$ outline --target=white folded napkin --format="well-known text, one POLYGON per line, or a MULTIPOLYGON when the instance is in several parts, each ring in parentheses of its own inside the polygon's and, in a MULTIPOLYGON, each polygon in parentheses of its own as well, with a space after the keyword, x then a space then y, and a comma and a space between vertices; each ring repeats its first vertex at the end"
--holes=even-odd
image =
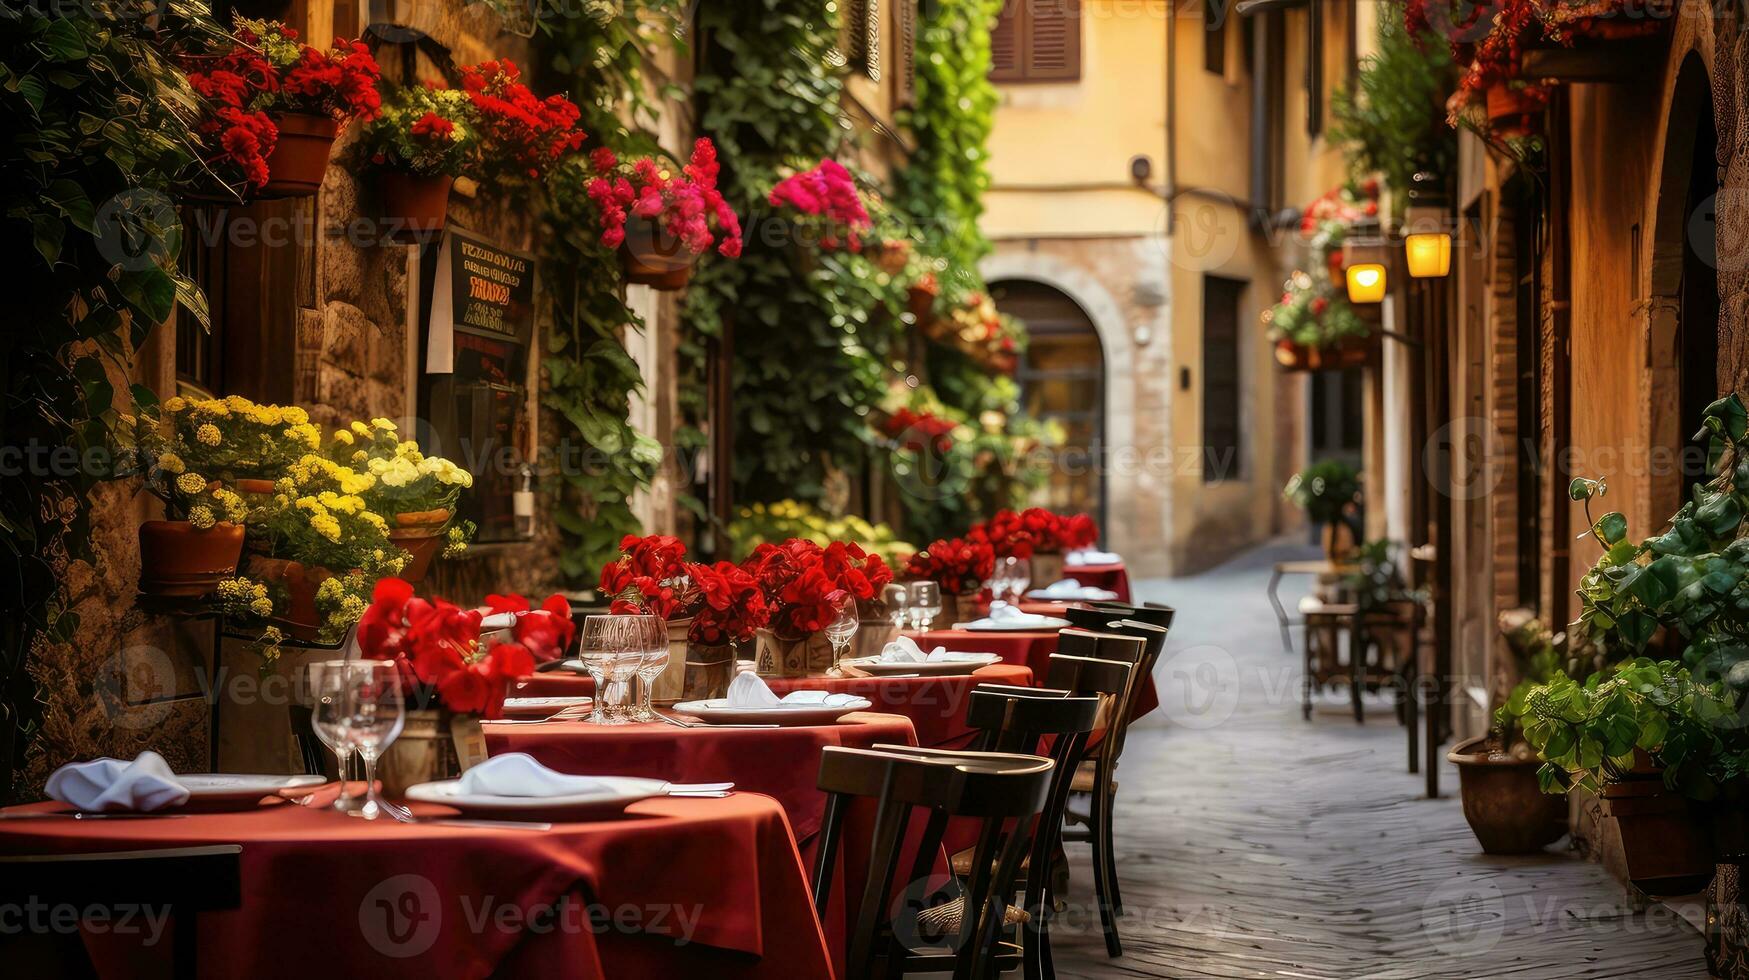
POLYGON ((816 690, 801 690, 793 691, 779 698, 758 674, 748 671, 738 673, 731 681, 726 698, 728 706, 734 708, 769 708, 787 705, 804 705, 837 706, 865 700, 855 695, 834 693, 816 690))
POLYGON ((559 773, 546 767, 526 753, 509 753, 490 758, 466 771, 457 782, 458 793, 514 797, 547 797, 580 795, 608 791, 609 785, 597 777, 559 773))
POLYGON ((1041 589, 1034 590, 1030 594, 1034 598, 1053 599, 1108 600, 1117 598, 1117 593, 1092 586, 1083 586, 1077 579, 1069 578, 1061 580, 1041 589))
POLYGON ((1084 549, 1068 553, 1065 557, 1065 566, 1105 565, 1119 564, 1122 560, 1120 555, 1095 549, 1084 549))
POLYGON ((948 652, 944 646, 938 646, 925 654, 912 638, 903 635, 885 645, 879 658, 883 662, 904 663, 939 662, 974 662, 988 659, 988 654, 978 653, 948 652))
POLYGON ((1028 625, 1041 625, 1058 622, 1050 617, 1025 612, 1013 605, 999 600, 992 603, 987 617, 972 622, 956 624, 957 629, 998 626, 1013 628, 1028 625))
POLYGON ((109 758, 65 765, 53 772, 47 780, 45 791, 48 796, 86 812, 149 812, 186 803, 191 793, 180 783, 162 756, 148 749, 130 762, 109 758))

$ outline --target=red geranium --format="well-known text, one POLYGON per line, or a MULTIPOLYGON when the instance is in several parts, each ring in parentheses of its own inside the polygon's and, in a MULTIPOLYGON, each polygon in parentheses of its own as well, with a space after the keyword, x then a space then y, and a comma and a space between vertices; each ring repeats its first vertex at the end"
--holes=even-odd
POLYGON ((581 110, 566 97, 556 94, 540 100, 520 79, 520 69, 508 59, 462 68, 462 86, 480 115, 480 126, 488 151, 487 160, 508 159, 513 174, 538 180, 554 164, 579 150, 586 134, 576 126, 581 110))
POLYGON ((808 217, 822 220, 820 246, 830 250, 843 246, 854 252, 861 249, 861 232, 871 227, 871 221, 853 177, 843 166, 831 159, 823 159, 815 168, 786 177, 772 188, 767 201, 775 208, 789 207, 808 217))
POLYGON ((1062 543, 1067 550, 1077 550, 1095 547, 1099 538, 1099 529, 1097 523, 1090 515, 1083 513, 1062 518, 1062 543))
POLYGON ((524 611, 513 631, 517 642, 495 643, 483 650, 480 639, 482 615, 478 609, 463 609, 443 600, 428 600, 413 595, 411 585, 397 578, 378 581, 372 602, 361 618, 357 635, 363 657, 395 662, 408 692, 415 695, 420 689, 434 690, 453 713, 478 713, 487 719, 498 718, 509 681, 532 674, 537 657, 550 659, 559 653, 572 635, 568 606, 560 596, 550 597, 539 611, 528 611, 528 603, 519 596, 493 597, 493 611, 524 611))
POLYGON ((756 630, 766 625, 769 620, 769 610, 758 582, 748 571, 731 562, 723 561, 711 566, 699 564, 688 566, 689 575, 698 588, 702 600, 688 635, 689 641, 705 645, 716 645, 751 641, 756 630))
POLYGON ((988 520, 969 529, 966 539, 989 544, 997 556, 1023 558, 1030 558, 1034 549, 1035 541, 1031 533, 1023 524, 1019 513, 1009 509, 1000 509, 988 520))
POLYGON ((598 148, 589 155, 594 174, 586 191, 601 213, 602 225, 601 244, 615 249, 623 242, 628 215, 655 221, 694 255, 711 247, 718 233, 723 237, 716 250, 725 257, 738 257, 742 250, 740 221, 716 187, 719 170, 715 147, 707 137, 696 140, 691 158, 680 174, 675 174, 648 157, 626 165, 608 148, 598 148))
POLYGON ((664 621, 690 616, 699 600, 686 574, 685 545, 676 537, 659 535, 641 536, 627 535, 621 540, 621 558, 603 567, 598 589, 611 599, 613 612, 656 615, 664 621))
POLYGON ((781 544, 761 543, 742 566, 760 585, 770 609, 771 627, 782 636, 795 637, 818 631, 830 623, 845 595, 859 600, 872 599, 892 578, 892 571, 879 556, 870 555, 855 543, 835 542, 823 548, 812 540, 791 538, 781 544))
POLYGON ((952 446, 951 434, 957 425, 956 421, 928 412, 916 412, 907 407, 901 407, 892 413, 881 425, 881 433, 899 442, 900 448, 920 452, 927 448, 932 448, 939 453, 947 453, 952 446))
POLYGON ((938 540, 929 545, 925 550, 911 556, 906 565, 905 573, 906 579, 935 581, 946 594, 965 595, 978 591, 994 571, 994 551, 989 542, 956 538, 949 540, 938 540))

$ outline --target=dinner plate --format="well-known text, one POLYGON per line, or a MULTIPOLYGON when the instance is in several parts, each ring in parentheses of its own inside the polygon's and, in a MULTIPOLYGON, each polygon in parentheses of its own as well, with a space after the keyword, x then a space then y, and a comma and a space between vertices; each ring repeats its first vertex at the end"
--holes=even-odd
POLYGON ((762 707, 735 707, 729 705, 727 699, 716 699, 682 702, 674 705, 672 710, 709 724, 750 724, 795 727, 833 724, 846 714, 871 708, 872 702, 864 698, 857 698, 852 701, 835 705, 811 703, 762 707))
POLYGON ((1038 601, 1060 603, 1092 601, 1111 601, 1117 599, 1117 594, 1113 591, 1090 587, 1083 587, 1078 594, 1070 595, 1057 595, 1051 594, 1044 590, 1033 590, 1026 593, 1026 598, 1038 601))
POLYGON ((469 816, 482 817, 496 816, 556 820, 577 820, 598 819, 619 815, 630 805, 641 800, 666 795, 670 783, 654 779, 634 777, 598 777, 603 786, 596 792, 537 797, 462 793, 459 779, 421 783, 408 787, 404 795, 411 801, 438 804, 456 809, 469 816))
POLYGON ((883 661, 876 657, 840 661, 841 665, 852 667, 868 674, 878 676, 892 674, 913 674, 923 676, 950 676, 970 674, 981 668, 1001 662, 1000 656, 992 653, 965 654, 976 659, 913 662, 895 661, 883 661))
POLYGON ((956 624, 955 628, 975 632, 1044 632, 1057 630, 1070 625, 1067 620, 1053 617, 1041 617, 1037 620, 1013 625, 994 623, 981 624, 975 623, 956 624))
POLYGON ((588 696, 543 696, 541 697, 507 697, 503 703, 503 714, 507 717, 538 717, 543 718, 567 709, 590 705, 593 699, 588 696))
POLYGON ((326 777, 318 775, 244 774, 215 773, 177 774, 176 780, 189 791, 189 800, 174 809, 196 810, 248 809, 259 805, 264 798, 281 796, 283 790, 311 788, 329 783, 326 777))

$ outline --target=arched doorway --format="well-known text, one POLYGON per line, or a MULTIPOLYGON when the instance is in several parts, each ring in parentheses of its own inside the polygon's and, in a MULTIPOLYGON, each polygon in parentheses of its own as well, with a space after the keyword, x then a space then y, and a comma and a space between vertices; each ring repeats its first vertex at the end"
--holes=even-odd
POLYGON ((1102 527, 1106 524, 1103 454, 1106 443, 1105 395, 1106 377, 1105 356, 1095 325, 1086 311, 1066 294, 1046 284, 1025 280, 1007 280, 991 284, 991 295, 1000 310, 1024 320, 1031 340, 1017 372, 1024 408, 1037 419, 1058 423, 1066 435, 1059 466, 1054 466, 1037 503, 1060 512, 1084 512, 1096 515, 1102 527))
POLYGON ((1705 66, 1699 56, 1691 53, 1679 71, 1666 138, 1650 270, 1649 337, 1652 370, 1650 431, 1654 448, 1651 503, 1653 520, 1661 520, 1679 507, 1692 483, 1706 478, 1706 441, 1692 439, 1706 406, 1717 398, 1721 387, 1718 375, 1720 313, 1714 210, 1720 184, 1713 100, 1705 66))

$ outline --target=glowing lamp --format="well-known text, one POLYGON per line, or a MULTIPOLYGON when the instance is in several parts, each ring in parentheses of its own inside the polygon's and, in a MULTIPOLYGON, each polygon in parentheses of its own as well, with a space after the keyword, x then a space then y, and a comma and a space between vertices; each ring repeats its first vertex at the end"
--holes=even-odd
POLYGON ((1408 234, 1404 240, 1407 269, 1412 278, 1439 278, 1450 274, 1452 238, 1443 232, 1408 234))
POLYGON ((1383 264, 1369 262, 1350 265, 1345 269, 1348 300, 1354 304, 1377 304, 1384 300, 1386 293, 1386 268, 1383 264))

